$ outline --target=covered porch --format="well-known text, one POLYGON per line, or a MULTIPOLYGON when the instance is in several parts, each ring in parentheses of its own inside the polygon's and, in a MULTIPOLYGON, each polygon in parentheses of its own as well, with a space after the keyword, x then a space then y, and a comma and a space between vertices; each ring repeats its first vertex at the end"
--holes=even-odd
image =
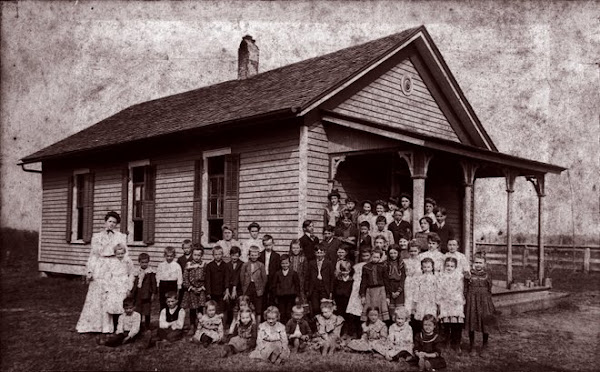
POLYGON ((513 259, 512 232, 511 234, 514 184, 517 177, 525 177, 535 189, 538 201, 538 227, 537 231, 538 249, 537 272, 540 285, 544 284, 544 213, 545 173, 561 173, 565 168, 513 156, 448 140, 405 131, 391 126, 350 117, 327 111, 322 118, 329 142, 329 189, 338 188, 343 198, 349 196, 359 200, 379 198, 386 199, 391 195, 408 194, 412 196, 413 219, 413 231, 419 231, 418 219, 424 215, 425 197, 431 197, 448 211, 446 223, 452 227, 461 243, 460 249, 470 261, 476 251, 474 232, 474 185, 477 179, 488 178, 504 178, 506 186, 506 203, 507 217, 505 222, 506 236, 506 283, 502 283, 504 287, 510 288, 513 281, 512 263, 513 259))

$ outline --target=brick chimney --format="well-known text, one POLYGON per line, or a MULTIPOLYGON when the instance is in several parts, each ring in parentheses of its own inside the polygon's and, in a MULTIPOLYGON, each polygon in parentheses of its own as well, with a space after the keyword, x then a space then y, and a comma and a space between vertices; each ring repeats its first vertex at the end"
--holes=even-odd
POLYGON ((243 38, 238 50, 238 79, 245 79, 254 75, 258 74, 259 50, 257 46, 256 47, 255 40, 249 35, 243 36, 243 38))

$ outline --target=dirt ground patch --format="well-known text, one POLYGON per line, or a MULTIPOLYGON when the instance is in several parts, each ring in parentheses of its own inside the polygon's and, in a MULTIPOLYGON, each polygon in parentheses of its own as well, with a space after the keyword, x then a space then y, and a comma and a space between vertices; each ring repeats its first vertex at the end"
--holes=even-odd
MULTIPOLYGON (((111 349, 96 345, 95 336, 77 334, 75 327, 85 296, 87 288, 79 278, 59 277, 40 278, 34 270, 22 267, 2 268, 1 279, 1 303, 0 307, 1 333, 0 347, 1 355, 0 367, 2 371, 45 370, 205 370, 250 371, 254 370, 319 371, 358 371, 401 370, 398 365, 373 356, 341 352, 327 359, 315 353, 296 354, 282 367, 249 360, 246 354, 226 359, 219 358, 219 345, 205 349, 183 341, 161 349, 143 349, 133 345, 116 349, 111 349)), ((600 361, 596 351, 600 349, 600 298, 599 275, 562 274, 553 279, 558 290, 570 290, 571 295, 553 309, 510 316, 499 316, 499 332, 490 335, 490 349, 487 358, 447 353, 448 371, 499 371, 597 371, 600 361)), ((467 337, 463 334, 463 343, 466 348, 467 337)))

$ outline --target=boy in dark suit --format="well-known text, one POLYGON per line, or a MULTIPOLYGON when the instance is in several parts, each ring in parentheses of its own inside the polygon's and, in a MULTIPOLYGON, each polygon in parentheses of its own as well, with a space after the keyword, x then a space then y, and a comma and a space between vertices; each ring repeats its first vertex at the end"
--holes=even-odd
POLYGON ((280 255, 276 252, 273 251, 274 241, 271 235, 264 235, 262 240, 263 240, 264 251, 260 253, 259 260, 261 262, 264 264, 267 278, 265 293, 266 294, 265 298, 267 306, 275 306, 275 298, 271 290, 272 288, 272 284, 275 274, 280 268, 280 255))
POLYGON ((326 252, 323 246, 318 245, 315 250, 315 255, 316 259, 308 262, 307 273, 305 281, 305 287, 311 308, 312 315, 313 317, 320 313, 320 300, 324 298, 331 299, 333 289, 333 285, 335 277, 334 272, 335 271, 334 266, 330 261, 325 259, 326 252))
POLYGON ((312 220, 305 220, 303 223, 303 230, 304 234, 299 240, 300 245, 306 258, 308 262, 315 259, 315 248, 319 241, 318 237, 314 236, 314 225, 312 220))
POLYGON ((387 228, 392 234, 394 238, 394 242, 398 243, 402 237, 409 241, 411 240, 411 226, 409 222, 402 220, 403 212, 399 210, 395 210, 393 214, 394 221, 389 224, 387 228))
POLYGON ((435 209, 437 223, 437 228, 436 232, 439 236, 441 240, 440 249, 442 253, 448 253, 447 245, 448 241, 455 238, 455 233, 451 226, 446 223, 447 212, 445 208, 441 207, 435 209))
POLYGON ((223 314, 223 319, 225 325, 228 317, 225 310, 225 299, 229 299, 229 291, 230 273, 227 265, 223 260, 223 249, 219 246, 215 246, 212 251, 213 255, 213 260, 206 265, 205 282, 206 293, 209 298, 217 303, 217 312, 223 314))

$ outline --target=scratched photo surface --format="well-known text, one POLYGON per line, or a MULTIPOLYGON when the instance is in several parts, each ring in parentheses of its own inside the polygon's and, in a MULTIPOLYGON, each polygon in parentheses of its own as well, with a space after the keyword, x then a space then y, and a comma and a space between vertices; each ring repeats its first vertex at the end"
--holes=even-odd
MULTIPOLYGON (((600 237, 600 160, 600 48, 599 33, 600 5, 593 1, 291 1, 153 1, 5 1, 1 3, 0 150, 0 224, 4 228, 39 232, 42 221, 42 175, 22 171, 19 160, 136 104, 237 78, 238 48, 243 35, 252 35, 260 51, 259 73, 424 25, 494 144, 503 153, 566 167, 564 173, 546 175, 546 186, 544 230, 547 244, 599 245, 600 237)), ((475 187, 475 241, 503 244, 506 230, 506 185, 503 178, 477 180, 475 187)), ((6 363, 6 336, 2 340, 3 366, 9 369, 94 369, 94 363, 106 362, 105 368, 148 369, 152 364, 121 363, 118 355, 90 356, 88 349, 69 346, 69 355, 87 362, 68 364, 65 360, 43 363, 43 350, 35 350, 32 356, 14 354, 6 363)), ((521 177, 515 183, 512 233, 524 241, 536 243, 538 224, 538 198, 532 185, 521 177)), ((85 294, 79 283, 65 282, 66 289, 79 293, 65 309, 53 298, 45 298, 58 313, 33 324, 39 333, 47 326, 50 332, 72 332, 56 337, 65 345, 78 342, 73 328, 85 294)), ((555 331, 569 343, 580 342, 587 365, 583 367, 578 360, 566 360, 567 370, 595 370, 599 359, 589 355, 598 344, 598 328, 579 325, 577 336, 555 331)), ((584 305, 592 309, 580 316, 593 325, 600 310, 598 300, 589 304, 589 292, 598 297, 598 276, 582 278, 587 295, 584 305)), ((534 316, 516 319, 502 337, 507 344, 518 338, 525 338, 534 316)), ((495 364, 489 360, 472 364, 460 358, 449 370, 479 370, 484 367, 494 371, 495 364)), ((31 302, 20 305, 1 305, 10 310, 1 315, 25 317, 31 302)), ((545 313, 541 317, 551 323, 575 311, 567 305, 557 313, 545 313)), ((256 370, 257 365, 245 366, 240 357, 237 364, 211 364, 211 368, 256 370)), ((183 369, 174 362, 156 361, 157 369, 183 369)), ((29 284, 40 285, 32 294, 44 299, 45 284, 36 279, 29 284)), ((60 354, 60 345, 46 339, 47 347, 60 354)), ((11 293, 22 293, 23 298, 33 296, 25 290, 13 288, 11 293)), ((366 361, 386 369, 385 360, 366 361)), ((314 366, 298 361, 297 368, 309 369, 314 366)), ((544 333, 531 342, 544 345, 544 333)), ((361 359, 353 355, 350 360, 360 367, 361 359)), ((510 365, 505 357, 498 370, 510 365)), ((26 168, 41 169, 39 163, 26 168)), ((561 349, 558 340, 552 349, 561 349)))

